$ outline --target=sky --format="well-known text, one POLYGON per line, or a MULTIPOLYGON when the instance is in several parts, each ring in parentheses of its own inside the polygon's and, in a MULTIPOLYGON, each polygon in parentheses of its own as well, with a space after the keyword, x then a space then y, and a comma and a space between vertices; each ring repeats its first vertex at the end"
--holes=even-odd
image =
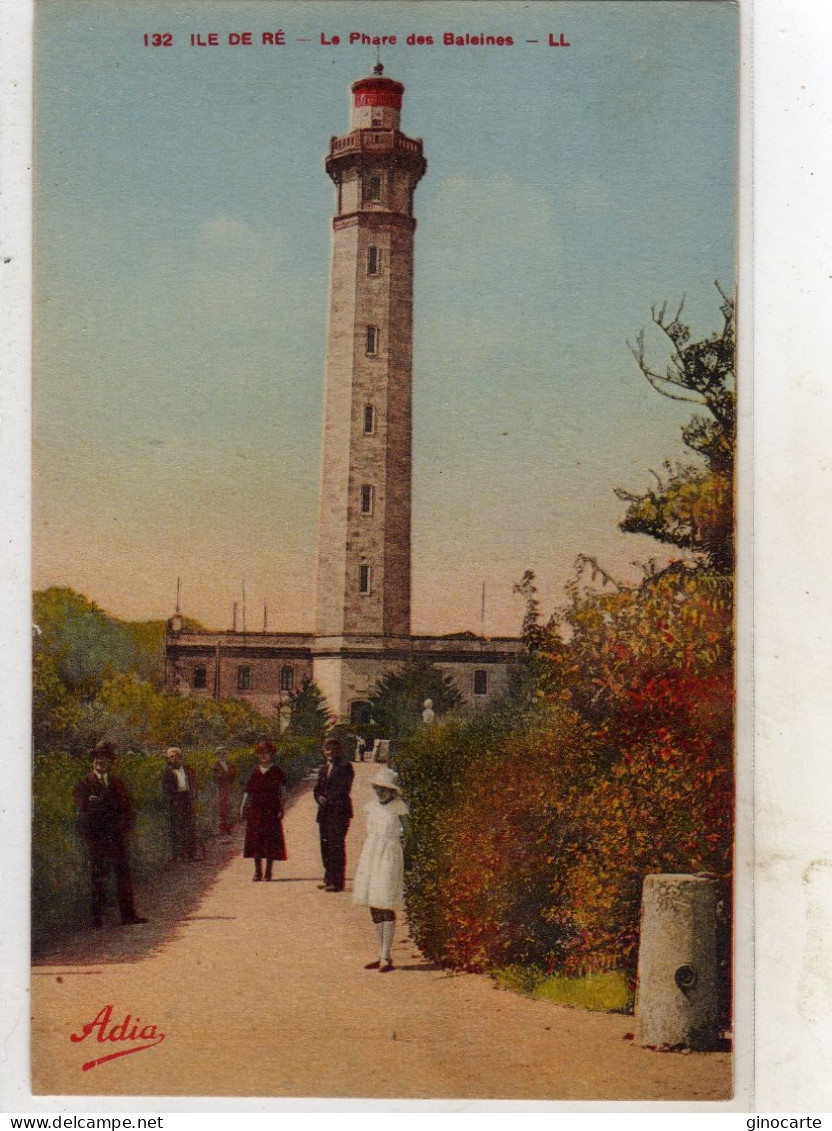
MULTIPOLYGON (((416 191, 412 628, 420 633, 483 629, 490 635, 517 633, 523 607, 511 584, 534 569, 544 612, 560 603, 577 554, 592 554, 622 577, 661 550, 654 542, 618 531, 624 507, 613 488, 645 489, 665 459, 686 459, 679 432, 692 409, 659 396, 642 377, 625 343, 650 321, 651 305, 682 298, 695 334, 709 334, 721 324, 714 280, 731 289, 735 268, 737 10, 722 2, 436 3, 175 3, 41 0, 36 27, 35 287, 33 585, 70 585, 121 618, 144 619, 170 616, 181 576, 183 611, 209 626, 227 628, 245 581, 249 627, 261 627, 265 601, 271 630, 312 630, 330 242, 334 190, 322 167, 331 136, 348 131, 349 83, 371 72, 376 49, 347 41, 351 31, 398 38, 380 51, 386 74, 406 84, 401 129, 423 140, 429 170, 416 191), (512 36, 513 46, 445 46, 445 32, 512 36), (189 37, 213 32, 219 46, 192 47, 189 37), (280 30, 286 45, 261 45, 262 32, 280 30), (153 33, 170 33, 171 47, 144 46, 153 33), (254 44, 229 46, 228 35, 247 31, 254 44), (434 45, 406 45, 409 33, 434 37, 434 45)), ((647 334, 656 363, 667 356, 659 336, 647 334)))

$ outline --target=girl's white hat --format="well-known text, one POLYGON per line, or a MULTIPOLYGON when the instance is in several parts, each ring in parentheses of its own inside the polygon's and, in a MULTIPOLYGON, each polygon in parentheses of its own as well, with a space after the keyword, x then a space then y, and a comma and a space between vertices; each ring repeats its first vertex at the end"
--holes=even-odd
POLYGON ((401 793, 401 788, 398 782, 398 773, 387 766, 380 766, 370 784, 374 787, 378 787, 392 790, 401 793))

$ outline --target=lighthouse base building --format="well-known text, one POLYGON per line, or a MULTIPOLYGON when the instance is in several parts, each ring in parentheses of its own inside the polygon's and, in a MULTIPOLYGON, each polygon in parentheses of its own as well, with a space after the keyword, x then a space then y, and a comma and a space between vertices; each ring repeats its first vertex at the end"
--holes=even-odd
POLYGON ((399 127, 404 88, 377 65, 373 75, 352 84, 349 131, 332 139, 324 166, 335 188, 327 339, 324 425, 318 534, 316 633, 196 633, 185 631, 179 614, 169 621, 166 645, 167 686, 178 693, 248 700, 265 714, 285 713, 293 691, 307 678, 313 679, 325 696, 331 714, 341 722, 369 722, 369 698, 380 678, 415 660, 429 660, 452 679, 466 705, 475 710, 500 696, 506 690, 509 670, 523 652, 521 642, 512 638, 484 639, 467 632, 438 637, 412 636, 410 626, 411 544, 413 290, 416 187, 428 168, 421 140, 407 136, 399 127))
POLYGON ((182 618, 174 616, 169 622, 166 640, 166 681, 169 692, 198 697, 233 698, 249 702, 264 715, 287 718, 291 694, 311 677, 325 696, 330 713, 341 722, 362 723, 369 721, 369 698, 380 678, 417 659, 431 662, 453 681, 468 711, 477 712, 505 692, 511 668, 516 665, 523 651, 521 642, 514 638, 481 638, 471 634, 432 637, 419 635, 400 642, 375 638, 350 637, 339 646, 329 640, 321 651, 313 634, 217 632, 194 632, 181 628, 182 618))

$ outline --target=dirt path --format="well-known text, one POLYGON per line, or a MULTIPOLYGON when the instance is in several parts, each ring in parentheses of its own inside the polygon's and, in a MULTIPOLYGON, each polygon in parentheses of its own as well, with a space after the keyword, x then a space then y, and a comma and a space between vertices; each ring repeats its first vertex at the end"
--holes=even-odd
MULTIPOLYGON (((377 952, 367 910, 352 904, 350 895, 318 891, 321 873, 312 796, 309 791, 297 798, 286 818, 289 861, 278 866, 278 883, 251 883, 252 863, 233 855, 198 903, 176 896, 186 918, 90 936, 52 953, 33 969, 33 1092, 39 1094, 303 1096, 342 1097, 719 1100, 730 1093, 729 1054, 657 1054, 634 1047, 624 1036, 632 1029, 632 1018, 576 1011, 497 990, 486 976, 450 974, 434 968, 419 955, 402 924, 392 953, 398 969, 385 976, 362 968, 377 952), (126 1033, 135 1027, 137 1040, 98 1040, 100 1027, 79 1043, 70 1040, 107 1005, 112 1006, 111 1027, 130 1015, 126 1033), (146 1024, 165 1036, 160 1043, 82 1071, 85 1062, 152 1042, 137 1037, 146 1024)), ((357 815, 348 838, 348 876, 355 865, 363 836, 363 803, 374 766, 358 765, 354 796, 357 815)))

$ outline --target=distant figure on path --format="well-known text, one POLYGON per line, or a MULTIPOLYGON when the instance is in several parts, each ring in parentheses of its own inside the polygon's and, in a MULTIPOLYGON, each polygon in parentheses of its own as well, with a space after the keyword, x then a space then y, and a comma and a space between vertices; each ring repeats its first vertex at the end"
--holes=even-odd
POLYGON ((366 750, 366 741, 362 735, 358 735, 356 739, 355 758, 355 762, 364 762, 364 757, 366 750))
POLYGON ((110 872, 115 872, 117 895, 122 925, 147 923, 147 919, 138 915, 134 905, 129 850, 129 838, 133 823, 132 806, 125 783, 110 773, 115 757, 113 747, 108 743, 102 743, 92 751, 92 771, 77 784, 74 791, 74 800, 78 813, 78 830, 85 842, 89 858, 91 893, 91 928, 100 929, 103 925, 103 914, 108 902, 107 889, 110 872))
POLYGON ((435 717, 435 713, 433 710, 433 701, 429 698, 424 701, 422 715, 422 721, 424 726, 430 726, 434 723, 435 717))
POLYGON ((231 794, 236 775, 236 768, 227 761, 227 755, 224 747, 218 747, 216 751, 217 759, 213 768, 213 779, 217 788, 218 807, 221 835, 229 835, 232 830, 230 811, 231 794))
POLYGON ((195 827, 195 806, 197 791, 196 777, 192 768, 184 764, 181 749, 177 747, 170 747, 166 753, 167 763, 162 776, 162 789, 169 802, 170 831, 173 859, 196 859, 197 853, 195 827))
POLYGON ((243 858, 253 858, 255 863, 254 882, 273 881, 273 861, 288 859, 282 822, 284 816, 286 779, 283 773, 274 763, 276 748, 271 742, 261 742, 254 748, 258 764, 254 769, 247 783, 240 810, 240 816, 246 818, 246 828, 243 858), (265 875, 262 867, 265 857, 265 875))
POLYGON ((390 740, 378 738, 375 741, 371 751, 370 761, 376 763, 386 763, 389 758, 389 754, 390 740))
POLYGON ((391 954, 396 922, 396 909, 403 906, 404 864, 402 819, 410 811, 401 796, 397 772, 383 765, 376 773, 371 784, 375 795, 367 804, 367 830, 353 885, 353 901, 357 904, 367 905, 379 939, 379 957, 365 966, 367 970, 378 970, 385 974, 393 969, 391 954))
POLYGON ((353 809, 350 795, 354 776, 352 765, 345 761, 343 745, 338 738, 330 738, 324 742, 325 762, 319 773, 313 792, 318 808, 316 818, 319 825, 321 853, 324 870, 323 884, 318 887, 330 892, 342 892, 345 886, 346 855, 345 844, 349 824, 353 815, 353 809))

